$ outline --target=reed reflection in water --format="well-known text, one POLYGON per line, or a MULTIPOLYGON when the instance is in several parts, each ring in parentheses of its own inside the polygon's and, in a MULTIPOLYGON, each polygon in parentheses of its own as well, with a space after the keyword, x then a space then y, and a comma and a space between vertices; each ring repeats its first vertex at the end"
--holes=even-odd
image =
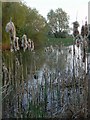
POLYGON ((87 117, 87 97, 88 93, 87 68, 87 57, 85 62, 82 62, 82 51, 79 47, 78 49, 75 45, 75 56, 73 53, 73 46, 66 47, 52 46, 52 49, 45 48, 44 50, 37 50, 32 52, 28 51, 23 52, 23 51, 16 52, 14 53, 6 51, 3 52, 3 56, 2 62, 3 60, 3 65, 2 69, 3 71, 3 75, 2 82, 3 80, 2 92, 3 114, 3 118, 43 118, 48 117, 55 118, 53 117, 62 118, 73 118, 73 119, 77 116, 79 117, 84 116, 82 117, 87 117))

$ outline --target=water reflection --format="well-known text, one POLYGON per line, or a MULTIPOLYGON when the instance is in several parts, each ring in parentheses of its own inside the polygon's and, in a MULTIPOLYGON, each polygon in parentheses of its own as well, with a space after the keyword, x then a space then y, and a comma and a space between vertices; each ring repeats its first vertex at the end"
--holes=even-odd
POLYGON ((87 115, 87 96, 88 92, 86 75, 87 71, 87 59, 85 63, 82 62, 82 54, 81 48, 79 48, 75 46, 75 56, 73 53, 73 46, 65 47, 51 46, 51 47, 43 49, 44 50, 37 50, 33 52, 27 51, 24 52, 20 51, 15 53, 7 52, 3 52, 3 86, 2 90, 3 94, 3 118, 33 118, 50 117, 59 117, 61 118, 66 117, 74 118, 80 111, 85 118, 87 115))

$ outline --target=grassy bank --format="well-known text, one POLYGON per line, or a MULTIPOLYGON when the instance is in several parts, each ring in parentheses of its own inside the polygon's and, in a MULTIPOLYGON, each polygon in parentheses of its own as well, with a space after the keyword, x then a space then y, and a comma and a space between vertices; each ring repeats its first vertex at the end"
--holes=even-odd
POLYGON ((73 38, 71 37, 67 37, 69 38, 48 38, 45 44, 46 44, 46 46, 54 45, 52 46, 56 45, 60 45, 61 43, 65 45, 66 46, 74 44, 73 43, 73 38))
MULTIPOLYGON (((44 44, 36 43, 35 44, 35 49, 40 48, 47 46, 54 45, 52 46, 64 44, 64 46, 68 46, 73 44, 73 38, 72 37, 64 38, 50 38, 50 37, 46 39, 47 40, 42 43, 44 44)), ((10 43, 2 43, 2 50, 9 50, 10 48, 10 43)))

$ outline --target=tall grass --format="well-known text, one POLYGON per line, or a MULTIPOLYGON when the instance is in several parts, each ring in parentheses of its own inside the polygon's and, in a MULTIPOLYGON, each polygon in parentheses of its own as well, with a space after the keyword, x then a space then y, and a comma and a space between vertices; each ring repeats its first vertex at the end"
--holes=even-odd
MULTIPOLYGON (((66 52, 69 50, 65 47, 61 48, 64 50, 64 54, 60 53, 59 54, 57 64, 56 61, 56 51, 52 57, 53 52, 49 54, 44 52, 43 53, 37 52, 32 53, 27 51, 23 52, 22 51, 13 53, 9 52, 3 53, 3 61, 7 67, 9 71, 8 75, 9 80, 8 78, 9 85, 3 90, 7 90, 3 94, 3 113, 4 111, 3 116, 5 119, 5 115, 10 117, 9 118, 17 117, 15 118, 33 118, 58 117, 62 118, 67 115, 68 115, 67 111, 71 112, 71 116, 75 115, 76 113, 84 108, 85 109, 83 115, 84 116, 85 116, 87 107, 87 96, 86 91, 87 93, 87 86, 83 83, 87 83, 87 81, 85 77, 85 73, 83 68, 82 67, 84 64, 79 60, 81 59, 77 59, 77 56, 73 56, 73 70, 71 70, 70 61, 67 61, 67 58, 65 63, 66 52), (38 76, 37 71, 41 69, 41 65, 44 64, 49 64, 44 67, 42 71, 43 73, 41 79, 41 83, 39 83, 40 79, 39 77, 35 79, 34 78, 34 74, 38 76), (65 69, 65 65, 68 64, 68 68, 67 72, 65 69), (18 58, 19 62, 19 64, 17 64, 16 58, 18 58), (26 104, 23 103, 23 99, 26 100, 26 104), (79 64, 79 63, 81 62, 81 68, 79 64), (40 58, 41 55, 44 58, 40 58), (71 72, 73 72, 73 75, 71 75, 71 72), (77 75, 79 72, 80 76, 77 75)), ((4 81, 8 80, 7 79, 4 75, 4 81)), ((57 44, 60 40, 58 38, 58 42, 53 41, 57 44)))

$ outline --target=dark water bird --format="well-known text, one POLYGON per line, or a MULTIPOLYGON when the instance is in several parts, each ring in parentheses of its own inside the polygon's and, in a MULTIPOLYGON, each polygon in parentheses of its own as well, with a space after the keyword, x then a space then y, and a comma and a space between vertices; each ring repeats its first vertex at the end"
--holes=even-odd
POLYGON ((34 74, 34 79, 38 79, 38 75, 34 74))
POLYGON ((70 47, 69 52, 70 54, 72 50, 72 49, 70 47))
POLYGON ((82 61, 85 62, 85 56, 84 54, 82 61))

